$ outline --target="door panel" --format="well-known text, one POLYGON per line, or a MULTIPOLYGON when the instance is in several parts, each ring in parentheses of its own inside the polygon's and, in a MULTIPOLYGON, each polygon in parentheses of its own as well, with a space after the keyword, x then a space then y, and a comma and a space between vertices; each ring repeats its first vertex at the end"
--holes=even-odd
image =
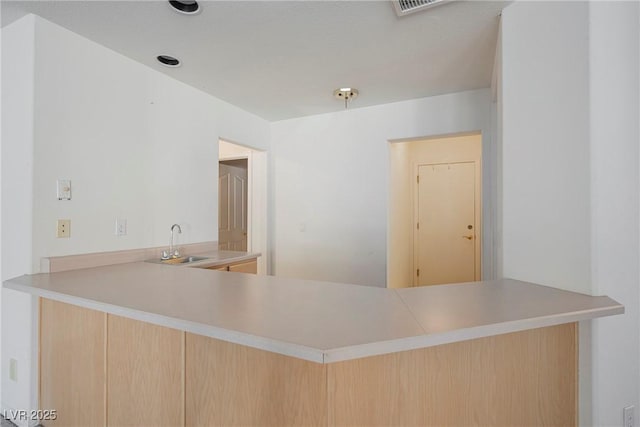
POLYGON ((219 249, 228 250, 247 251, 247 221, 248 215, 247 202, 248 178, 247 159, 239 159, 241 160, 221 161, 219 164, 219 214, 218 218, 219 224, 219 249))
POLYGON ((418 185, 416 209, 417 218, 416 231, 416 286, 426 285, 465 282, 476 280, 476 258, 475 187, 475 162, 470 162, 445 164, 423 165, 418 166, 418 185))
POLYGON ((230 186, 230 174, 223 170, 224 166, 220 163, 219 190, 219 213, 218 217, 219 233, 219 249, 227 249, 228 243, 227 241, 231 228, 229 212, 230 186))

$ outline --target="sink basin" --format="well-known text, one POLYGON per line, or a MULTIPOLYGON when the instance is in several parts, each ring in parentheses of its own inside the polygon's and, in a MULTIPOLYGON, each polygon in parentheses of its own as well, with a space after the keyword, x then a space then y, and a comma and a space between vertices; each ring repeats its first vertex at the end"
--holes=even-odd
POLYGON ((208 258, 204 257, 192 256, 187 256, 185 257, 172 258, 167 260, 157 259, 147 260, 147 262, 151 262, 155 263, 175 265, 179 265, 191 263, 208 259, 208 258))

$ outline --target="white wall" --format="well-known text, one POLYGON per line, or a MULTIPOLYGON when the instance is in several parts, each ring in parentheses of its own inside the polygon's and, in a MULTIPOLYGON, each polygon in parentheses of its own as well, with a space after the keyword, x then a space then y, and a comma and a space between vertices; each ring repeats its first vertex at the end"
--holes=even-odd
POLYGON ((580 326, 588 333, 581 333, 581 425, 622 426, 622 407, 639 403, 638 385, 640 353, 638 339, 639 226, 638 127, 638 4, 634 2, 517 2, 504 9, 502 17, 502 41, 503 197, 504 275, 590 294, 606 294, 625 305, 626 313, 622 316, 601 319, 580 326))
POLYGON ((500 21, 495 55, 494 70, 493 69, 494 77, 492 84, 492 90, 494 95, 492 101, 492 133, 494 136, 493 154, 492 158, 496 161, 493 166, 495 179, 494 198, 495 202, 494 231, 492 244, 495 258, 494 262, 495 274, 496 277, 502 277, 504 269, 503 266, 503 234, 502 230, 503 224, 503 166, 502 162, 503 156, 503 96, 502 61, 502 21, 500 21))
POLYGON ((591 246, 593 293, 608 295, 625 305, 625 315, 593 322, 593 392, 592 396, 594 425, 604 426, 621 425, 623 406, 636 405, 636 426, 640 408, 640 341, 638 335, 640 322, 638 302, 640 298, 639 245, 640 221, 639 149, 640 133, 638 127, 640 115, 639 55, 640 41, 639 2, 591 2, 589 8, 590 121, 592 216, 591 246))
POLYGON ((38 17, 36 28, 34 203, 34 270, 43 256, 137 248, 167 244, 171 224, 178 223, 182 226, 181 243, 188 243, 217 240, 217 178, 218 140, 221 136, 254 148, 267 149, 269 141, 269 127, 267 122, 120 55, 38 17), (58 201, 55 196, 55 183, 58 178, 72 179, 73 201, 58 201), (71 239, 57 239, 55 235, 56 218, 71 218, 71 239), (128 235, 120 238, 114 235, 115 218, 127 218, 128 235))
MULTIPOLYGON (((0 282, 2 279, 2 243, 2 198, 0 194, 0 282)), ((0 101, 0 190, 2 187, 1 173, 2 167, 2 150, 1 146, 2 136, 2 104, 0 101)), ((2 48, 1 50, 2 42, 2 31, 0 31, 0 86, 2 81, 2 60, 1 56, 2 48)), ((0 288, 0 332, 2 329, 2 291, 0 288)), ((2 339, 0 335, 0 371, 3 365, 2 352, 2 339)), ((0 375, 0 409, 2 406, 2 380, 0 375)))
POLYGON ((519 2, 504 9, 502 17, 503 81, 503 267, 505 277, 526 278, 530 281, 576 291, 590 291, 590 179, 588 81, 588 5, 583 2, 553 2, 542 4, 535 2, 519 2))
MULTIPOLYGON (((484 89, 377 106, 282 121, 272 123, 272 174, 274 267, 276 275, 379 286, 385 286, 388 200, 389 140, 481 130, 486 150, 491 149, 491 99, 489 89, 484 89)), ((491 176, 485 175, 489 200, 491 196, 491 176)), ((487 175, 492 169, 491 162, 487 154, 485 163, 487 175)))
MULTIPOLYGON (((169 226, 176 222, 182 225, 181 244, 217 240, 217 187, 218 141, 221 137, 263 150, 269 149, 269 123, 38 17, 27 16, 2 30, 3 53, 2 216, 2 279, 38 271, 41 257, 164 245, 168 244, 169 226), (73 201, 56 200, 55 183, 58 178, 72 179, 73 201), (58 239, 54 236, 57 218, 71 218, 71 239, 58 239), (114 235, 115 218, 127 218, 129 235, 120 238, 114 235)), ((2 365, 3 408, 25 409, 34 403, 36 371, 35 344, 36 311, 31 299, 19 293, 4 290, 2 333, 3 344, 2 365), (8 361, 9 357, 19 359, 19 384, 8 381, 8 361)))
MULTIPOLYGON (((2 143, 1 148, 2 170, 2 280, 31 272, 32 232, 33 140, 33 110, 34 16, 29 16, 2 29, 2 143)), ((37 324, 31 310, 32 298, 22 293, 2 289, 2 353, 0 371, 2 375, 2 410, 31 409, 35 404, 35 391, 31 387, 33 381, 30 367, 36 363, 31 353, 32 333, 37 324), (18 382, 9 380, 9 361, 13 357, 18 363, 18 382)))

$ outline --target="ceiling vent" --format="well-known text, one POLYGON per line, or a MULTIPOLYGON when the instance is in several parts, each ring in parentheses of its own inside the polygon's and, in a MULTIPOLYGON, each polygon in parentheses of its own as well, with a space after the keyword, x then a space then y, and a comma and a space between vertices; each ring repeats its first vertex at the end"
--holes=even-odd
POLYGON ((396 12, 398 16, 403 16, 446 3, 453 0, 393 0, 392 2, 394 6, 396 12))

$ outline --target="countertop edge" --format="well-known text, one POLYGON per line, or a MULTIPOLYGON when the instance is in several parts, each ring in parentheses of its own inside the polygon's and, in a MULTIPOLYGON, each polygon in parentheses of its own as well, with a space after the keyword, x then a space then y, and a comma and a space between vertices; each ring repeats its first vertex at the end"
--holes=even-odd
POLYGON ((106 303, 21 284, 11 280, 4 281, 4 287, 10 289, 53 300, 174 329, 250 347, 318 363, 331 363, 453 343, 468 340, 575 322, 624 313, 624 306, 611 300, 616 305, 509 321, 452 330, 438 333, 407 337, 378 342, 359 344, 340 348, 324 349, 314 348, 270 338, 257 336, 209 325, 106 303))
POLYGON ((301 345, 235 331, 176 318, 115 305, 38 288, 13 282, 9 279, 2 284, 5 288, 27 293, 31 295, 106 313, 165 327, 237 344, 301 359, 317 363, 325 363, 325 351, 301 345))
POLYGON ((621 314, 625 311, 623 305, 619 304, 612 307, 597 308, 565 313, 491 324, 453 330, 444 332, 375 343, 370 343, 326 350, 324 363, 331 363, 403 351, 413 350, 476 339, 564 324, 594 319, 621 314))

